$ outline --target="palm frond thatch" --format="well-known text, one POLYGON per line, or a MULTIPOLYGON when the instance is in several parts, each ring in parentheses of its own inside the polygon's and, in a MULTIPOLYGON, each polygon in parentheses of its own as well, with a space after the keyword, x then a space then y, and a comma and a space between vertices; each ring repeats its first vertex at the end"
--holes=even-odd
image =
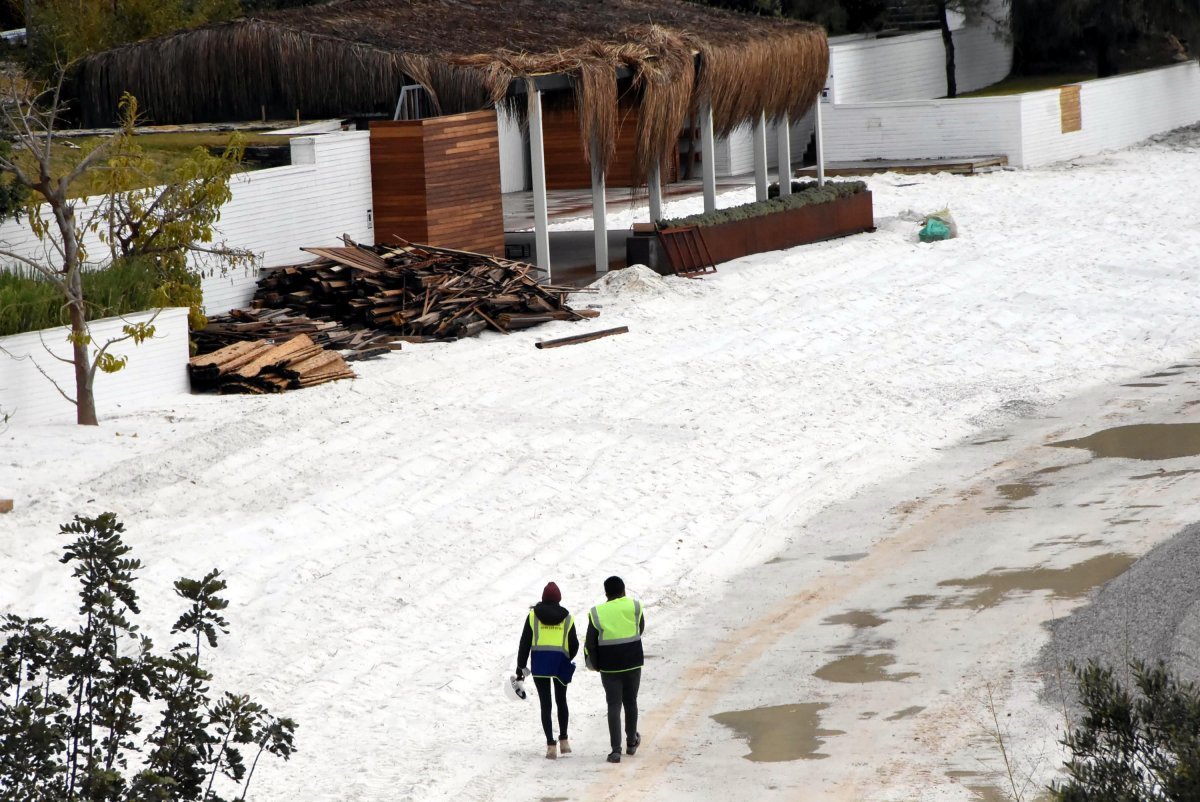
POLYGON ((322 5, 265 14, 177 33, 99 54, 82 63, 76 82, 77 104, 86 125, 110 124, 122 92, 136 94, 149 118, 158 123, 257 119, 261 114, 316 117, 391 111, 404 84, 424 85, 439 113, 454 114, 505 102, 519 109, 508 91, 513 82, 558 72, 571 77, 586 155, 606 168, 615 147, 620 94, 632 93, 640 103, 637 163, 643 175, 674 153, 676 138, 687 116, 700 102, 711 102, 716 130, 723 134, 765 112, 770 118, 799 117, 812 103, 826 76, 829 55, 824 30, 810 24, 740 15, 676 0, 334 0, 322 5), (633 80, 619 84, 615 70, 627 67, 633 80))

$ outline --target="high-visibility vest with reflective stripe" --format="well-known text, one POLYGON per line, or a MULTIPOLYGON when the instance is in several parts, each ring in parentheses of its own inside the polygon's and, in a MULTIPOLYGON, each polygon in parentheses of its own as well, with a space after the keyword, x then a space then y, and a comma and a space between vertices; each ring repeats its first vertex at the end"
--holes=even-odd
POLYGON ((640 626, 642 615, 640 602, 626 597, 621 597, 593 607, 589 613, 590 619, 598 634, 598 646, 603 647, 635 642, 641 640, 640 626))
POLYGON ((529 625, 532 631, 532 652, 559 651, 569 656, 569 634, 573 624, 573 618, 569 615, 561 622, 557 624, 548 624, 540 621, 531 609, 529 616, 529 625))

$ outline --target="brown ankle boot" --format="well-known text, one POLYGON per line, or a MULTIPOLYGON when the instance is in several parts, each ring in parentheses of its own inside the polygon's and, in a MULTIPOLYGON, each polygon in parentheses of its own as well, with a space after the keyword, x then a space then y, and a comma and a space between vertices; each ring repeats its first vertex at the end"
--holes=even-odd
POLYGON ((558 745, 560 754, 565 755, 570 754, 572 750, 568 739, 564 738, 560 739, 558 745))
POLYGON ((546 758, 552 760, 557 758, 557 744, 548 744, 546 748, 546 758))

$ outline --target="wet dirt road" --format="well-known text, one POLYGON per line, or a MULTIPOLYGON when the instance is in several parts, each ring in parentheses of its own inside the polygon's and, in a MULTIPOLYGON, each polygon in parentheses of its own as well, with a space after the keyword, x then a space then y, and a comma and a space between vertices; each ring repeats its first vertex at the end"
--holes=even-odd
POLYGON ((1037 798, 1062 761, 1063 706, 1037 699, 1044 683, 1034 659, 1048 638, 1043 622, 1066 615, 1140 556, 1200 516, 1200 371, 1200 362, 1174 366, 1088 393, 963 442, 899 479, 869 489, 797 527, 787 552, 719 588, 693 628, 664 643, 650 640, 642 693, 642 751, 573 798, 610 799, 992 800, 1037 798))

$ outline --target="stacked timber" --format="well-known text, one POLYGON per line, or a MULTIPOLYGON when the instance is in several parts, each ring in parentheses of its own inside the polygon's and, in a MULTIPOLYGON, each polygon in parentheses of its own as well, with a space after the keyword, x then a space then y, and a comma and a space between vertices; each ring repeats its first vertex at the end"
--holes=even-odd
POLYGON ((226 315, 209 317, 207 327, 193 334, 198 354, 207 354, 239 341, 267 340, 280 341, 290 339, 298 334, 306 334, 316 344, 323 348, 340 351, 347 362, 374 357, 401 348, 396 335, 362 327, 348 327, 332 321, 318 321, 286 309, 260 309, 234 310, 226 315))
POLYGON ((418 342, 449 340, 473 336, 489 328, 505 333, 554 320, 577 320, 598 315, 594 310, 572 310, 564 300, 575 288, 538 285, 531 265, 450 249, 404 243, 397 246, 357 246, 304 249, 319 258, 305 264, 277 269, 262 279, 252 305, 259 309, 282 309, 315 321, 394 332, 403 340, 418 342))
POLYGON ((210 353, 194 357, 190 360, 189 369, 193 390, 214 390, 221 393, 276 393, 315 385, 343 378, 353 378, 354 374, 339 353, 323 347, 306 334, 299 334, 280 344, 270 340, 245 340, 233 343, 210 353))

